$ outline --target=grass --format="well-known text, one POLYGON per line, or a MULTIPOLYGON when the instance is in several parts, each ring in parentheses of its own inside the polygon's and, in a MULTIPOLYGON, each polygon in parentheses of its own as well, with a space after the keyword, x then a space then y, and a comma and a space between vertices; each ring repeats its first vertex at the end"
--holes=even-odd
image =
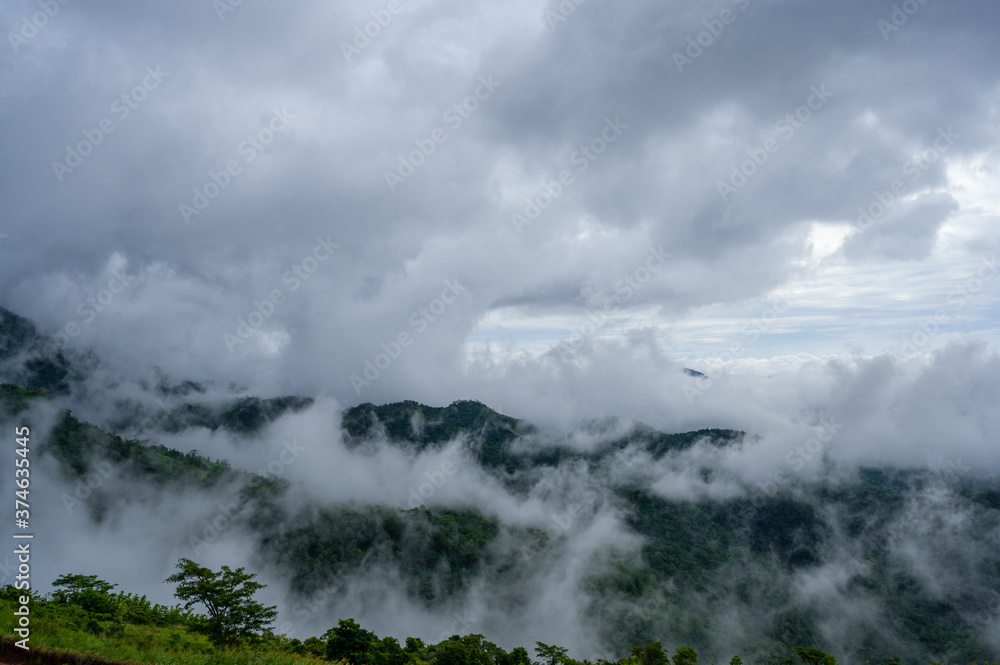
MULTIPOLYGON (((99 635, 83 630, 69 613, 57 608, 43 606, 32 614, 29 659, 23 660, 24 652, 9 640, 0 643, 0 654, 11 655, 22 662, 59 665, 86 662, 94 665, 250 665, 330 665, 325 659, 291 653, 283 649, 281 644, 265 643, 259 646, 224 650, 214 648, 205 636, 191 631, 185 626, 162 627, 126 624, 120 636, 99 635)), ((14 635, 16 605, 9 601, 0 601, 0 631, 5 635, 14 635)))

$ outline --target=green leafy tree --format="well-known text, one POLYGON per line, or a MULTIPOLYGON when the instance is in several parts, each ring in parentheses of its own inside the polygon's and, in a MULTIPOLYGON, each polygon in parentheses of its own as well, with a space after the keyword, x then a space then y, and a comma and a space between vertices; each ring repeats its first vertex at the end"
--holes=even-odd
POLYGON ((51 595, 52 600, 57 603, 77 605, 89 613, 96 614, 115 614, 118 610, 118 600, 110 593, 117 585, 98 579, 97 575, 63 574, 52 583, 55 589, 51 595))
POLYGON ((641 647, 633 647, 631 651, 631 656, 637 665, 669 665, 668 659, 663 650, 661 641, 658 641, 641 647))
POLYGON ((322 637, 327 640, 327 659, 336 661, 346 659, 354 665, 374 665, 377 652, 376 645, 378 638, 373 632, 363 629, 353 618, 339 620, 338 626, 327 631, 322 637))
POLYGON ((794 647, 795 651, 804 665, 838 665, 833 655, 814 648, 806 649, 802 647, 794 647))
POLYGON ((467 645, 460 640, 450 639, 440 645, 436 655, 435 661, 437 665, 470 665, 471 661, 470 651, 467 645))
POLYGON ((420 638, 406 637, 404 651, 409 655, 418 654, 422 654, 425 652, 426 646, 424 642, 420 638))
POLYGON ((403 649, 395 637, 386 637, 376 644, 376 651, 374 661, 376 665, 405 665, 409 659, 408 655, 403 649))
POLYGON ((302 643, 306 653, 314 655, 318 657, 324 657, 326 653, 326 643, 319 638, 315 637, 309 637, 302 643))
POLYGON ((531 665, 531 661, 530 656, 526 648, 522 647, 516 647, 510 651, 502 665, 531 665))
POLYGON ((266 607, 253 599, 253 595, 265 586, 255 581, 256 575, 245 572, 243 567, 233 570, 224 565, 218 573, 187 558, 181 558, 177 565, 178 571, 164 582, 179 584, 173 595, 184 602, 187 610, 199 603, 207 607, 208 619, 202 627, 216 646, 231 646, 258 635, 272 624, 277 615, 276 606, 266 607))
POLYGON ((730 665, 743 665, 743 663, 741 659, 738 655, 734 655, 730 662, 730 665))
POLYGON ((675 653, 672 658, 673 665, 694 665, 698 662, 698 657, 695 649, 688 647, 680 647, 675 650, 675 653))
POLYGON ((545 665, 556 665, 568 654, 568 649, 552 645, 547 645, 541 642, 536 642, 535 652, 545 665))
POLYGON ((485 639, 483 635, 479 634, 470 634, 460 637, 456 636, 450 639, 458 639, 465 645, 468 653, 468 661, 469 665, 498 665, 498 659, 502 659, 505 654, 500 648, 485 639))
POLYGON ((293 653, 300 655, 311 655, 320 658, 324 658, 326 654, 326 643, 316 637, 310 637, 303 641, 296 639, 292 639, 289 644, 289 650, 293 653))

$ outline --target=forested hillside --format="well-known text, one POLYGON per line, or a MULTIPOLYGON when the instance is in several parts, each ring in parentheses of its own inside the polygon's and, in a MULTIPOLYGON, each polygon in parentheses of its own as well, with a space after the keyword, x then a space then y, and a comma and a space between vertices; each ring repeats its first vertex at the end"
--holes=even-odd
MULTIPOLYGON (((120 435, 76 418, 69 407, 86 393, 80 383, 93 359, 74 366, 70 354, 52 352, 29 323, 3 311, 0 341, 5 378, 25 381, 0 385, 0 422, 48 423, 44 441, 36 442, 34 455, 51 462, 67 489, 88 483, 86 501, 69 492, 68 511, 80 523, 106 524, 122 506, 176 497, 229 496, 224 518, 192 525, 178 546, 197 558, 224 533, 245 535, 255 561, 287 584, 289 596, 310 609, 310 620, 334 624, 346 617, 323 613, 356 602, 357 589, 376 585, 424 612, 448 612, 473 598, 498 615, 514 615, 550 592, 592 627, 601 652, 621 659, 639 644, 690 645, 717 661, 737 653, 752 663, 779 663, 796 656, 793 647, 808 647, 880 663, 896 655, 908 664, 941 659, 968 664, 997 658, 985 636, 1000 610, 1000 557, 996 557, 1000 520, 1000 483, 971 474, 940 475, 926 470, 861 467, 834 479, 795 482, 767 491, 747 485, 723 495, 680 497, 662 490, 650 468, 670 469, 685 458, 753 444, 744 432, 714 429, 668 435, 637 423, 595 422, 585 427, 586 446, 499 413, 474 400, 434 408, 411 401, 385 405, 363 404, 342 411, 338 440, 325 443, 372 465, 391 450, 409 461, 454 450, 454 464, 512 502, 549 506, 546 519, 533 521, 459 499, 418 501, 330 501, 284 477, 251 471, 237 459, 215 459, 163 445, 157 439, 225 435, 252 447, 278 419, 293 419, 314 409, 312 398, 232 396, 227 403, 195 383, 162 383, 179 398, 151 419, 149 411, 127 403, 119 415, 126 425, 146 418, 140 439, 120 435), (936 584, 931 571, 946 571, 947 585, 936 584)), ((374 662, 464 662, 469 645, 455 637, 454 644, 375 657, 374 662)), ((703 462, 683 472, 708 483, 719 471, 703 462)), ((484 622, 475 629, 490 640, 490 626, 484 622)))

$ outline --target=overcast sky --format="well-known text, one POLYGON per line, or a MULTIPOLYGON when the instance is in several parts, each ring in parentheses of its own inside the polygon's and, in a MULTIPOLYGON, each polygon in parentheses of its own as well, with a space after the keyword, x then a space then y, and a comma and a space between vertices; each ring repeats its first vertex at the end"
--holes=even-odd
MULTIPOLYGON (((573 417, 621 413, 651 419, 664 403, 686 410, 707 390, 679 371, 690 366, 721 382, 726 376, 835 357, 933 363, 961 357, 965 372, 986 371, 1000 337, 997 307, 1000 193, 1000 6, 993 0, 840 1, 740 0, 647 2, 378 0, 359 2, 9 0, 0 5, 0 146, 0 304, 127 368, 159 365, 176 377, 238 383, 262 393, 298 392, 329 395, 343 404, 411 398, 434 404, 475 397, 523 418, 563 409, 573 417)), ((723 403, 674 424, 714 424, 723 403)))

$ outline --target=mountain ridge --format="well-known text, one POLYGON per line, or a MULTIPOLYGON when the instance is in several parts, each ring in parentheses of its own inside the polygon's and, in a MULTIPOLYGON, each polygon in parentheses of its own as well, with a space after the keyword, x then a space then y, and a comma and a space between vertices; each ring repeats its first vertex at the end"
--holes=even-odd
MULTIPOLYGON (((230 460, 214 460, 154 442, 163 435, 178 441, 199 430, 224 431, 243 447, 265 446, 270 426, 316 407, 311 397, 237 398, 212 403, 196 401, 206 387, 192 382, 162 382, 153 389, 193 400, 170 406, 135 440, 78 419, 67 407, 82 396, 73 383, 86 374, 66 350, 55 374, 25 368, 28 362, 46 358, 36 330, 3 310, 0 325, 0 405, 0 421, 40 418, 56 407, 50 434, 35 444, 40 457, 52 457, 68 489, 62 500, 73 518, 109 529, 116 509, 190 497, 229 497, 202 522, 192 521, 178 547, 199 555, 227 535, 242 534, 256 559, 287 581, 290 594, 304 604, 323 596, 330 607, 352 602, 351 588, 390 575, 407 601, 426 612, 438 612, 485 592, 494 607, 511 616, 561 568, 579 568, 574 608, 611 650, 665 638, 722 653, 719 635, 731 615, 755 638, 737 650, 763 663, 790 656, 789 644, 810 644, 834 650, 822 627, 838 620, 858 635, 854 653, 874 657, 891 651, 910 662, 941 653, 977 662, 996 654, 982 637, 986 627, 967 608, 988 606, 1000 587, 1000 561, 989 555, 989 539, 1000 533, 1000 483, 915 470, 861 467, 847 480, 801 480, 770 493, 749 486, 715 497, 671 498, 657 489, 658 475, 677 469, 705 484, 737 482, 698 457, 699 451, 726 451, 754 445, 741 431, 711 429, 670 435, 638 423, 603 420, 581 427, 585 446, 568 434, 553 435, 471 399, 436 408, 412 400, 380 405, 366 403, 343 410, 340 423, 344 451, 359 463, 379 465, 379 450, 402 450, 413 460, 436 454, 457 441, 459 475, 441 476, 441 482, 473 482, 507 502, 545 505, 544 521, 520 525, 498 507, 434 494, 428 505, 407 506, 405 497, 375 501, 332 501, 313 497, 284 477, 234 468, 230 460), (834 618, 826 608, 797 598, 803 580, 843 575, 828 597, 879 608, 867 619, 834 618), (925 550, 923 565, 951 571, 956 585, 943 596, 908 558, 913 548, 925 550), (964 516, 953 537, 939 538, 933 528, 956 513, 964 516), (30 386, 13 385, 17 377, 33 378, 30 386), (583 542, 591 543, 585 556, 576 552, 583 542), (855 563, 839 573, 844 558, 855 563)), ((148 413, 124 404, 120 421, 133 428, 148 413)))

